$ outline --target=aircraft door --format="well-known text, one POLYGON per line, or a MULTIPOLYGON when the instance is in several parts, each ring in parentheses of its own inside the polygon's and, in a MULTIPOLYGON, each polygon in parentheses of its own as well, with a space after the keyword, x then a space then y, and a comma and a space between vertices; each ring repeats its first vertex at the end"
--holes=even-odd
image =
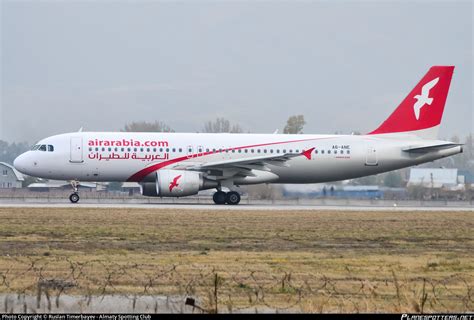
POLYGON ((376 148, 373 146, 367 146, 366 153, 366 160, 365 165, 368 166, 376 166, 378 165, 377 154, 376 148))
POLYGON ((83 161, 83 154, 82 141, 82 137, 71 137, 70 142, 70 162, 73 163, 82 163, 83 161))

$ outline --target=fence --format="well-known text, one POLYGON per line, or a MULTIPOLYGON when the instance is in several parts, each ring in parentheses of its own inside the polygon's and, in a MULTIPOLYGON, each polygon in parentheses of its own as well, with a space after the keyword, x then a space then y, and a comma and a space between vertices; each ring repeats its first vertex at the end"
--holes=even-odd
POLYGON ((419 312, 473 312, 474 275, 461 273, 440 279, 418 278, 401 280, 393 270, 390 276, 369 281, 348 270, 345 277, 333 278, 320 274, 295 274, 283 272, 278 276, 260 272, 258 268, 232 273, 209 266, 199 265, 156 265, 136 263, 118 264, 111 260, 75 261, 67 258, 45 257, 2 257, 0 273, 0 290, 3 294, 4 303, 0 307, 0 312, 84 312, 100 312, 106 310, 103 305, 121 303, 126 309, 113 309, 109 311, 134 312, 198 312, 213 313, 228 312, 232 313, 245 312, 419 312))

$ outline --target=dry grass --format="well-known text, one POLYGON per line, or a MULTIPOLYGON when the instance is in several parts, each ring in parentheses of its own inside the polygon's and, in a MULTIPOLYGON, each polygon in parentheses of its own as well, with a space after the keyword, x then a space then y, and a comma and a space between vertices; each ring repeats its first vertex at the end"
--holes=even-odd
POLYGON ((304 211, 210 211, 158 209, 62 209, 0 208, 0 291, 34 293, 43 279, 61 279, 75 285, 65 291, 72 294, 180 294, 197 296, 208 311, 225 310, 259 306, 316 312, 367 312, 472 311, 474 291, 474 214, 470 212, 376 212, 304 211))

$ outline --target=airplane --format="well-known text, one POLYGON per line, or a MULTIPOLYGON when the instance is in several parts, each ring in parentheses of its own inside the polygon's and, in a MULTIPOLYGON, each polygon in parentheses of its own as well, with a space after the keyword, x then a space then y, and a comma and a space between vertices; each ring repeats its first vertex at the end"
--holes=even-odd
POLYGON ((98 181, 139 182, 143 196, 156 197, 183 197, 197 194, 200 190, 217 189, 212 198, 215 204, 237 205, 240 201, 239 186, 264 183, 318 183, 351 179, 412 166, 461 153, 462 145, 448 141, 437 140, 437 135, 455 66, 433 66, 395 110, 378 128, 364 135, 266 134, 123 132, 77 132, 55 135, 42 140, 14 160, 14 167, 22 173, 41 178, 71 181, 73 191, 69 198, 73 204, 79 201, 78 185, 83 181, 98 181))

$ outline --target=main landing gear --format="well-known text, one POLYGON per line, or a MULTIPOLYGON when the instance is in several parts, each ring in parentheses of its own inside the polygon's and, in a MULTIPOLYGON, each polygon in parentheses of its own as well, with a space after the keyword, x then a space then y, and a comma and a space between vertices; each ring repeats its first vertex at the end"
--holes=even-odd
POLYGON ((220 205, 227 204, 232 205, 236 205, 240 202, 241 198, 239 193, 234 191, 226 192, 228 193, 221 191, 217 191, 213 196, 213 200, 216 204, 220 205))
POLYGON ((77 181, 71 181, 71 185, 73 189, 73 193, 69 196, 69 201, 70 199, 71 203, 77 203, 80 199, 78 192, 78 188, 79 182, 77 181))

